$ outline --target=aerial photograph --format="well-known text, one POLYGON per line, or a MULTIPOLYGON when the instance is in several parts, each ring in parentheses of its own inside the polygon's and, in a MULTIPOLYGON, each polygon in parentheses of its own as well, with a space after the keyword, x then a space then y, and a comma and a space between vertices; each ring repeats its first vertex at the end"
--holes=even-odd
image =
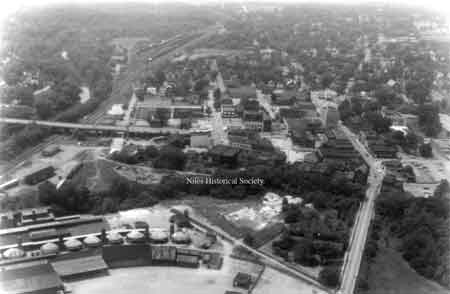
POLYGON ((439 7, 445 0, 409 1, 203 0, 132 0, 50 0, 44 1, 22 0, 0 7, 0 252, 0 294, 431 294, 450 294, 450 7, 439 7))

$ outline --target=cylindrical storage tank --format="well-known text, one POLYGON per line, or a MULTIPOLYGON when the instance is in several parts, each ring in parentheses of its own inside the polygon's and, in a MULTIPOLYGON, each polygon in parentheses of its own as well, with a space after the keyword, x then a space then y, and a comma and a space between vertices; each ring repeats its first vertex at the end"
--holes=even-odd
POLYGON ((54 254, 58 253, 59 249, 58 245, 54 244, 56 243, 49 242, 44 244, 40 247, 40 250, 42 254, 54 254))
POLYGON ((3 257, 7 259, 11 259, 18 258, 25 256, 25 252, 21 249, 16 247, 12 248, 10 248, 4 251, 3 253, 3 257))
POLYGON ((133 230, 127 234, 127 239, 131 242, 143 242, 145 238, 144 234, 136 230, 133 230))
POLYGON ((172 240, 174 243, 181 244, 187 244, 191 242, 190 236, 187 233, 180 231, 176 232, 172 235, 172 240))
POLYGON ((117 232, 113 232, 115 231, 108 233, 107 238, 108 242, 112 244, 119 244, 123 243, 123 240, 121 235, 117 232))
POLYGON ((85 238, 84 239, 83 241, 87 246, 91 247, 95 247, 100 246, 102 242, 101 241, 99 238, 93 235, 90 235, 85 238))
POLYGON ((69 250, 73 251, 80 250, 83 246, 81 242, 77 239, 70 239, 64 242, 64 246, 69 250))
POLYGON ((155 230, 157 231, 152 231, 150 235, 150 241, 153 243, 164 243, 168 242, 168 233, 162 230, 155 230))

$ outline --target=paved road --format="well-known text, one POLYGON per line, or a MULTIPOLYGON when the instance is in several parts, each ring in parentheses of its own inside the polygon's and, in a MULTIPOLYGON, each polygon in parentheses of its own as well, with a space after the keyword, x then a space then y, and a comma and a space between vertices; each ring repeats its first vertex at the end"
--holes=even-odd
MULTIPOLYGON (((128 63, 129 69, 123 80, 119 81, 115 80, 114 83, 113 93, 111 93, 110 97, 101 103, 96 110, 84 117, 80 122, 87 124, 92 124, 98 121, 111 106, 115 103, 121 102, 121 95, 128 86, 132 85, 132 82, 136 79, 138 70, 130 70, 137 67, 142 63, 134 57, 136 51, 132 48, 129 48, 129 56, 128 63)), ((153 69, 162 65, 164 62, 178 54, 188 47, 193 46, 199 42, 216 34, 220 28, 220 26, 212 26, 200 31, 202 35, 196 38, 191 39, 162 55, 154 59, 151 65, 153 69)), ((32 148, 25 151, 14 159, 6 166, 4 170, 9 170, 16 167, 34 154, 42 151, 43 149, 52 144, 56 144, 61 140, 62 136, 54 135, 44 142, 32 148)), ((173 42, 168 42, 164 46, 156 48, 159 50, 164 50, 167 46, 171 46, 173 42)))
POLYGON ((208 98, 209 98, 207 102, 208 106, 211 110, 212 135, 212 140, 213 138, 214 145, 221 144, 228 144, 228 137, 225 128, 226 125, 222 117, 221 110, 217 111, 214 106, 214 96, 213 94, 215 89, 219 88, 222 94, 222 95, 226 92, 226 88, 221 74, 218 68, 216 60, 214 60, 211 65, 211 69, 218 72, 215 84, 216 86, 214 90, 210 90, 208 94, 208 98))
POLYGON ((273 111, 273 107, 269 102, 265 96, 266 95, 262 93, 262 90, 257 89, 256 92, 256 97, 259 103, 267 112, 272 120, 275 119, 276 115, 277 114, 273 111))
POLYGON ((338 293, 347 294, 352 294, 354 291, 365 246, 371 220, 374 214, 374 210, 375 200, 380 191, 384 174, 384 168, 381 161, 376 159, 369 153, 367 149, 349 129, 341 124, 340 125, 340 129, 345 133, 352 143, 355 148, 361 155, 369 166, 370 167, 370 171, 368 179, 369 186, 366 192, 366 198, 363 202, 357 214, 354 227, 353 227, 350 240, 349 249, 344 259, 343 269, 340 289, 338 293))
POLYGON ((71 123, 51 121, 35 120, 18 119, 10 118, 4 118, 0 117, 0 123, 21 124, 33 124, 45 126, 62 128, 80 130, 104 131, 121 132, 141 133, 148 134, 166 133, 187 134, 191 132, 189 130, 169 128, 155 128, 144 126, 125 126, 105 125, 91 124, 71 123))

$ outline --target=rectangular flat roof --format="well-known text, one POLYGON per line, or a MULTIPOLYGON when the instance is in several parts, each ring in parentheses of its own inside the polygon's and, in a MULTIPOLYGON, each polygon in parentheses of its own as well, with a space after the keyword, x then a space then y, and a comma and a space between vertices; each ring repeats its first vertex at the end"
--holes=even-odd
POLYGON ((53 261, 51 264, 60 277, 66 277, 84 273, 94 272, 95 271, 104 270, 108 268, 104 260, 100 254, 95 255, 87 256, 73 256, 73 258, 53 261))
POLYGON ((8 270, 0 272, 0 293, 29 293, 42 292, 46 290, 57 289, 62 287, 62 282, 50 264, 46 263, 47 264, 42 264, 8 270))

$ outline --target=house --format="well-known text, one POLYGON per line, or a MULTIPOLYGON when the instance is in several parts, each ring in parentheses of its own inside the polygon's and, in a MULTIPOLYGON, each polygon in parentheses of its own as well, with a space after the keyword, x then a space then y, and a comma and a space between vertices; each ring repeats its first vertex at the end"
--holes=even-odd
POLYGON ((177 253, 176 259, 176 263, 178 266, 194 268, 198 268, 199 266, 199 257, 195 255, 191 255, 179 254, 177 253))
POLYGON ((228 137, 231 146, 239 149, 248 150, 252 150, 252 144, 250 140, 248 138, 239 136, 234 136, 232 135, 228 137))
POLYGON ((221 109, 222 117, 225 118, 232 118, 236 116, 236 109, 231 99, 227 98, 229 99, 223 99, 221 102, 221 109))
POLYGON ((212 143, 211 132, 209 131, 195 131, 197 132, 192 132, 190 136, 190 146, 193 148, 210 148, 212 143))
POLYGON ((369 140, 368 142, 369 148, 374 155, 378 158, 396 158, 397 156, 397 147, 394 145, 389 144, 386 140, 380 139, 376 140, 369 140))
POLYGON ((238 272, 233 281, 233 286, 235 287, 239 287, 245 289, 249 289, 252 283, 252 276, 246 273, 238 272))
POLYGON ((296 100, 297 94, 298 93, 292 90, 287 91, 281 90, 283 91, 278 90, 274 90, 271 96, 272 102, 272 104, 282 106, 289 106, 293 105, 296 100))
POLYGON ((339 112, 336 106, 328 104, 320 109, 320 117, 325 127, 337 127, 338 123, 340 119, 339 114, 339 112))
POLYGON ((223 264, 223 257, 220 253, 214 252, 207 252, 203 257, 203 263, 206 264, 208 269, 213 269, 217 270, 221 269, 221 268, 223 264))
POLYGON ((328 141, 323 144, 319 149, 320 155, 325 158, 332 159, 359 159, 360 157, 359 153, 355 150, 352 144, 344 134, 335 130, 329 130, 326 134, 328 141))
POLYGON ((270 116, 265 112, 263 112, 263 131, 266 132, 270 132, 272 129, 272 120, 270 116))
POLYGON ((64 289, 63 283, 53 268, 48 262, 43 264, 31 265, 31 266, 23 264, 17 267, 0 271, 0 287, 4 293, 24 294, 27 293, 61 293, 64 289))
POLYGON ((237 162, 237 158, 240 150, 234 147, 223 145, 217 145, 210 149, 209 151, 209 155, 211 160, 214 162, 221 164, 235 165, 237 162))
POLYGON ((243 122, 246 129, 258 131, 262 131, 264 126, 263 117, 263 112, 261 111, 244 111, 243 118, 243 122))
POLYGON ((306 117, 299 119, 285 119, 288 126, 288 131, 290 135, 294 142, 302 146, 307 147, 314 148, 316 140, 316 135, 323 131, 322 124, 319 118, 315 118, 306 117))

